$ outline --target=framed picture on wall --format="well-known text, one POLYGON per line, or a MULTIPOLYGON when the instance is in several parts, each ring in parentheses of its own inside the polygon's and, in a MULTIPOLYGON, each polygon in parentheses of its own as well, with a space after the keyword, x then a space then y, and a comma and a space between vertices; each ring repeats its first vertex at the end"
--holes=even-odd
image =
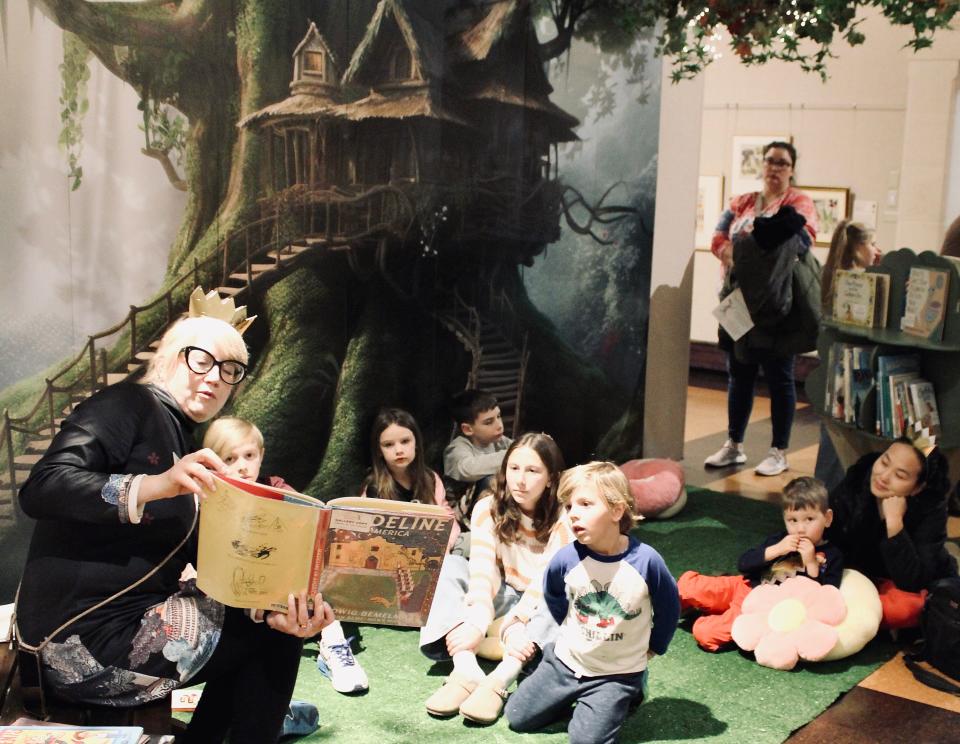
POLYGON ((695 249, 709 249, 714 228, 719 220, 723 207, 723 176, 706 176, 700 175, 698 183, 698 191, 696 207, 695 249))
POLYGON ((777 134, 779 135, 757 135, 737 136, 733 137, 733 147, 731 167, 731 195, 735 196, 744 193, 762 190, 763 148, 771 142, 776 141, 792 142, 789 135, 777 134))
POLYGON ((850 215, 850 188, 809 186, 797 186, 797 188, 809 196, 813 200, 819 224, 815 246, 829 246, 834 231, 838 223, 850 215))

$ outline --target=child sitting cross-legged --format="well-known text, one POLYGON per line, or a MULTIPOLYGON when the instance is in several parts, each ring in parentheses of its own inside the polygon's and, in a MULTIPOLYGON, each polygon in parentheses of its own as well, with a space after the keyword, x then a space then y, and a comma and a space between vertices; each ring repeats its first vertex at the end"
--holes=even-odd
MULTIPOLYGON (((648 659, 666 652, 678 621, 679 607, 676 583, 658 552, 629 534, 636 520, 628 480, 615 464, 595 461, 566 471, 560 481, 559 498, 567 513, 576 541, 560 550, 549 562, 544 578, 544 607, 560 626, 554 643, 543 643, 543 658, 534 672, 522 682, 507 703, 505 713, 512 729, 523 732, 538 730, 572 712, 568 733, 571 744, 597 744, 614 742, 632 707, 642 700, 646 686, 648 659)), ((524 630, 505 626, 503 633, 508 640, 524 630)))
POLYGON ((785 530, 770 536, 760 545, 749 550, 740 556, 738 563, 739 576, 705 576, 693 571, 686 571, 678 581, 682 607, 706 613, 693 623, 693 636, 701 647, 709 651, 717 651, 732 642, 731 630, 735 619, 740 615, 743 602, 753 588, 762 583, 779 583, 795 575, 804 575, 820 583, 839 587, 843 571, 843 557, 841 551, 824 540, 824 531, 831 524, 833 517, 826 488, 822 482, 813 477, 799 477, 790 481, 783 490, 782 503, 785 530))
MULTIPOLYGON (((223 460, 227 467, 226 474, 237 479, 250 480, 279 488, 289 488, 282 478, 275 476, 260 478, 260 471, 265 452, 263 434, 253 423, 237 417, 222 417, 213 422, 208 429, 202 445, 211 449, 223 460)), ((355 658, 339 621, 335 620, 321 631, 318 645, 320 657, 335 690, 342 693, 360 692, 369 688, 366 674, 355 658)))
POLYGON ((426 700, 427 711, 436 716, 462 715, 476 722, 491 723, 499 719, 507 689, 518 676, 524 662, 535 650, 518 630, 508 638, 499 633, 498 617, 504 625, 516 624, 519 629, 533 617, 542 599, 541 584, 542 571, 551 555, 573 539, 568 520, 562 514, 555 494, 564 462, 558 446, 549 435, 529 432, 510 444, 497 475, 496 486, 477 503, 473 513, 472 547, 469 560, 451 553, 444 560, 428 619, 420 634, 420 651, 435 661, 453 659, 453 670, 443 686, 426 700), (498 637, 507 651, 496 668, 486 676, 477 661, 477 651, 486 640, 493 640, 499 650, 498 637))

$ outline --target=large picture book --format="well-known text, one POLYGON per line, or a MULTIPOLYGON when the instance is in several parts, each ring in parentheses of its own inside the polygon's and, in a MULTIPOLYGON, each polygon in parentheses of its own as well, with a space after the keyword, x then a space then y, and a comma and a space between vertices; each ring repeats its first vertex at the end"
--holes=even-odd
POLYGON ((0 726, 0 744, 138 744, 143 736, 143 729, 139 727, 99 727, 93 726, 79 727, 45 724, 38 725, 24 725, 0 726))
POLYGON ((306 588, 310 596, 319 591, 334 609, 338 619, 367 623, 419 627, 426 621, 452 526, 452 518, 438 505, 363 498, 340 498, 326 503, 299 493, 215 475, 215 490, 206 492, 200 511, 197 587, 221 603, 236 607, 286 611, 288 594, 306 588))
POLYGON ((889 286, 890 278, 888 274, 848 270, 838 270, 835 277, 832 313, 835 320, 842 323, 864 327, 882 327, 886 326, 889 297, 889 286))
POLYGON ((904 302, 904 309, 900 324, 901 330, 906 333, 938 341, 942 339, 949 286, 950 271, 920 266, 911 266, 904 302))
POLYGON ((938 407, 933 384, 925 380, 914 380, 909 385, 909 393, 914 413, 913 423, 921 429, 926 429, 929 435, 940 436, 941 428, 938 407))

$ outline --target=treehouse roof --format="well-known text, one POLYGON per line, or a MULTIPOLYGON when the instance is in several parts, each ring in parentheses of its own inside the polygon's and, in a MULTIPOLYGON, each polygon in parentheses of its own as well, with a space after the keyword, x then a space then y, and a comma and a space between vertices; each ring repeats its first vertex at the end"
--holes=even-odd
POLYGON ((579 121, 545 97, 530 95, 523 91, 518 91, 504 82, 490 80, 482 83, 467 94, 468 99, 480 101, 491 101, 522 108, 549 120, 551 133, 556 141, 574 141, 580 138, 571 129, 579 125, 579 121))
POLYGON ((328 43, 316 26, 315 22, 311 21, 306 34, 293 52, 292 57, 296 58, 299 53, 311 42, 317 42, 323 49, 335 66, 339 64, 337 60, 336 56, 328 43))
POLYGON ((342 104, 336 108, 337 115, 350 120, 357 121, 374 118, 388 119, 427 118, 453 123, 463 126, 470 126, 462 117, 441 105, 428 87, 413 88, 378 91, 371 90, 368 96, 358 101, 342 104))
POLYGON ((281 101, 265 107, 243 118, 239 123, 238 127, 245 127, 265 124, 269 121, 300 119, 314 119, 334 116, 338 106, 330 97, 299 93, 291 96, 281 101))
POLYGON ((453 36, 451 40, 451 50, 454 54, 462 59, 470 61, 481 61, 487 58, 495 44, 505 36, 517 9, 517 0, 501 0, 490 4, 488 11, 481 20, 465 30, 453 36))
POLYGON ((380 0, 367 28, 366 33, 354 52, 350 64, 343 77, 343 84, 375 82, 375 76, 367 76, 367 68, 378 56, 374 51, 394 22, 404 42, 410 51, 421 74, 426 80, 439 80, 443 74, 443 36, 433 21, 414 8, 407 9, 400 0, 380 0))

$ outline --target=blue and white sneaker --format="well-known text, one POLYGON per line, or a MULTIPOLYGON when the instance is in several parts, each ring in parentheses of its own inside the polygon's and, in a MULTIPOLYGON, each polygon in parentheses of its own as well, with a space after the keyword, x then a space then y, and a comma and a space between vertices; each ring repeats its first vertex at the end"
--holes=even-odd
POLYGON ((303 736, 313 733, 319 726, 319 714, 316 706, 308 702, 292 700, 284 719, 281 731, 281 737, 294 736, 303 736))
POLYGON ((336 691, 346 694, 365 691, 368 689, 368 677, 354 656, 348 640, 327 645, 322 640, 318 643, 319 653, 317 661, 318 668, 322 674, 330 679, 333 687, 336 691))

